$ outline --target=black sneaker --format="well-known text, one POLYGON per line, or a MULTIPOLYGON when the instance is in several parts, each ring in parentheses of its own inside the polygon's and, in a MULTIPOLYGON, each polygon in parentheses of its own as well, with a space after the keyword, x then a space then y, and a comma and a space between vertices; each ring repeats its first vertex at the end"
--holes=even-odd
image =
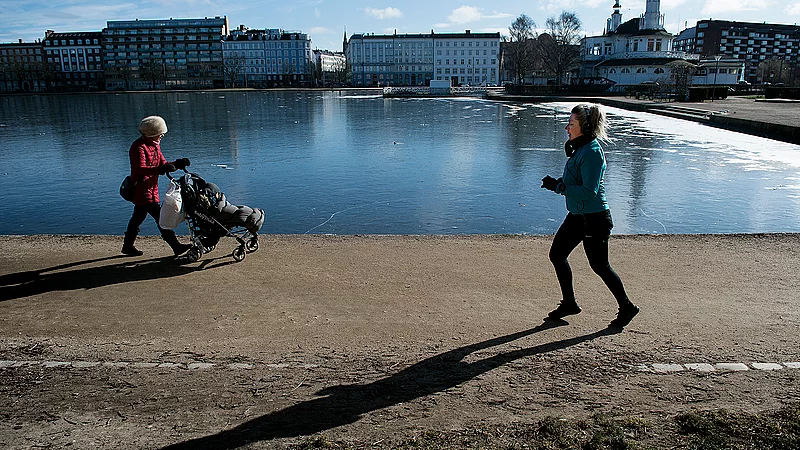
POLYGON ((121 253, 130 256, 142 256, 143 252, 139 250, 132 246, 123 246, 121 253))
POLYGON ((566 316, 579 314, 582 310, 575 302, 567 303, 562 301, 556 309, 552 311, 548 314, 548 318, 555 319, 561 319, 566 316))
POLYGON ((630 304, 632 305, 624 307, 619 310, 616 318, 610 322, 609 326, 615 328, 619 328, 621 329, 628 325, 639 312, 640 310, 636 305, 630 304))

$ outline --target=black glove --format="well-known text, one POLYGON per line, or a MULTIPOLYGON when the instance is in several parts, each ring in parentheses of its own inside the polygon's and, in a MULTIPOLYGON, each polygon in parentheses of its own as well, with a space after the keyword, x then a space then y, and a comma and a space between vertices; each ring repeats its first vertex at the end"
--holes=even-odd
POLYGON ((168 163, 159 166, 158 169, 160 175, 163 175, 167 173, 176 171, 177 169, 175 165, 173 164, 168 163))
POLYGON ((561 181, 559 179, 552 178, 552 177, 548 175, 542 179, 542 183, 541 187, 552 191, 555 192, 558 185, 561 181))
POLYGON ((177 169, 184 170, 186 169, 186 167, 190 166, 190 160, 187 158, 181 158, 177 160, 176 160, 174 164, 177 169))

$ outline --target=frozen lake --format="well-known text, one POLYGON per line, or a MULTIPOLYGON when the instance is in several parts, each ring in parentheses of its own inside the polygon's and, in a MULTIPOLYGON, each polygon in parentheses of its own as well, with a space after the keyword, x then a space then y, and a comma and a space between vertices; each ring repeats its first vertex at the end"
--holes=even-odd
MULTIPOLYGON (((232 203, 264 208, 268 215, 262 233, 399 234, 553 234, 566 213, 563 198, 540 188, 543 175, 560 176, 564 163, 565 122, 574 103, 514 104, 475 99, 385 99, 381 97, 332 92, 213 92, 0 96, 0 188, 6 204, 0 219, 0 234, 122 234, 133 207, 118 196, 118 184, 129 171, 127 153, 142 116, 162 115, 170 128, 161 145, 167 160, 190 157, 192 171, 220 186, 232 203)), ((708 127, 691 122, 606 107, 610 120, 611 141, 604 145, 608 162, 606 188, 618 234, 800 232, 800 146, 708 127)), ((146 220, 142 233, 158 234, 153 221, 146 220)), ((168 183, 162 176, 162 193, 168 183)))

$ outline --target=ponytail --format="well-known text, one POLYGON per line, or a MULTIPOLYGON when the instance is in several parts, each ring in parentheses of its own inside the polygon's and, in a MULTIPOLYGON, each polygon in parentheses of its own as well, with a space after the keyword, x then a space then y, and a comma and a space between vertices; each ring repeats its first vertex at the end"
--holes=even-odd
POLYGON ((587 136, 598 139, 603 140, 607 139, 606 124, 606 115, 597 104, 579 104, 572 109, 571 113, 575 115, 581 127, 581 133, 587 136))

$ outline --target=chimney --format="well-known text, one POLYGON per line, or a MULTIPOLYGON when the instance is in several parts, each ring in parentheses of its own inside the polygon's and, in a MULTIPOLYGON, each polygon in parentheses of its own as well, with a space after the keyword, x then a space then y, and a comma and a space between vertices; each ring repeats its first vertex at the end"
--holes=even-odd
POLYGON ((466 34, 470 34, 471 30, 467 29, 466 32, 466 34))

